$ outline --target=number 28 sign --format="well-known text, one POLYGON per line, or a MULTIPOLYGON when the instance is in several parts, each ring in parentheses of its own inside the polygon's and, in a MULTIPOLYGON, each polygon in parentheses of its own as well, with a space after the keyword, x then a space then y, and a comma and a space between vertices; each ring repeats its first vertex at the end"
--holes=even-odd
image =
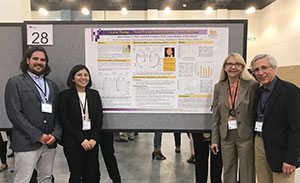
POLYGON ((27 45, 53 45, 53 25, 49 25, 33 24, 27 24, 27 45))

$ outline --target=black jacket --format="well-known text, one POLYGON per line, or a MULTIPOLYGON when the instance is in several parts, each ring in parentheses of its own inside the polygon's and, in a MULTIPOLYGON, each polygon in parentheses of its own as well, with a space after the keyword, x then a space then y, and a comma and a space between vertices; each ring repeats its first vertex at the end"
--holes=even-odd
MULTIPOLYGON (((282 166, 283 162, 299 167, 300 163, 300 89, 293 84, 282 80, 278 78, 276 82, 272 92, 267 101, 264 116, 262 131, 265 150, 268 163, 273 172, 282 172, 282 166)), ((261 92, 258 92, 258 98, 259 100, 261 92)))
POLYGON ((70 147, 80 145, 84 139, 93 139, 99 142, 100 128, 101 130, 103 117, 103 112, 101 100, 98 91, 91 89, 86 89, 86 95, 88 103, 88 107, 89 117, 91 121, 91 130, 85 131, 82 130, 82 117, 79 99, 76 89, 68 89, 63 91, 59 93, 58 110, 58 117, 63 129, 61 144, 66 147, 70 147))

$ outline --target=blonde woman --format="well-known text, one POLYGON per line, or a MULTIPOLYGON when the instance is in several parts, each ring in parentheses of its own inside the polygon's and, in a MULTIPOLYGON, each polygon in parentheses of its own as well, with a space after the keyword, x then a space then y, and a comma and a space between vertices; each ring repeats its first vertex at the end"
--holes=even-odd
POLYGON ((213 153, 218 153, 221 144, 221 151, 224 169, 224 183, 237 183, 237 178, 238 162, 239 160, 240 182, 245 183, 251 183, 255 182, 254 163, 253 132, 254 110, 253 111, 255 93, 258 87, 258 84, 253 77, 247 70, 245 67, 245 62, 241 55, 235 53, 231 53, 226 58, 223 64, 220 76, 220 81, 216 84, 214 89, 213 110, 212 139, 211 149, 213 153))

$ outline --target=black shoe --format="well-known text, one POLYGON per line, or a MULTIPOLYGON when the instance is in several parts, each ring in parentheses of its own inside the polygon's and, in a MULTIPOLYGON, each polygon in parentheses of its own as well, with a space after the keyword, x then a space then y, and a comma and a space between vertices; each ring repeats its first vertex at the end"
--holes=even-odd
POLYGON ((4 171, 4 170, 8 169, 8 165, 5 166, 7 167, 0 167, 0 172, 4 171))
POLYGON ((160 150, 158 151, 153 151, 152 153, 152 157, 153 161, 154 159, 161 160, 165 160, 166 158, 162 153, 160 150))
POLYGON ((194 155, 190 155, 192 156, 186 161, 189 163, 195 164, 195 156, 194 155))
POLYGON ((176 154, 177 153, 180 153, 181 151, 180 145, 179 147, 178 145, 175 149, 176 154))
POLYGON ((8 158, 14 157, 14 152, 10 153, 12 154, 7 155, 8 158))
POLYGON ((128 142, 128 140, 127 139, 119 138, 114 140, 117 142, 128 142))

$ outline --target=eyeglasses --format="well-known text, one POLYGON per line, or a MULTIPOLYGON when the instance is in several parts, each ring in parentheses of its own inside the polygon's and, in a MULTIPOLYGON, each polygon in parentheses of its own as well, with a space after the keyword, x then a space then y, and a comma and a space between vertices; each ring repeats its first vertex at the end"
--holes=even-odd
POLYGON ((240 63, 225 63, 225 66, 230 67, 234 66, 237 67, 241 67, 244 65, 240 63))
POLYGON ((265 71, 270 68, 274 66, 262 66, 254 69, 253 68, 253 73, 258 73, 259 71, 260 70, 265 71))

